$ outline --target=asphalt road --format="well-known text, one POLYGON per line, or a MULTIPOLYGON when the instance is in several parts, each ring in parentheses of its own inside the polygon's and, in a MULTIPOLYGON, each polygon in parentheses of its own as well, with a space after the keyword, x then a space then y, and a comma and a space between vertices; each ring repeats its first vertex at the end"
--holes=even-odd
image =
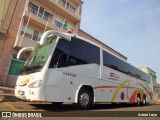
MULTIPOLYGON (((147 111, 149 111, 156 114, 158 110, 159 111, 160 111, 160 106, 159 104, 151 104, 146 106, 142 106, 136 107, 135 105, 131 104, 113 104, 115 105, 109 104, 103 104, 95 105, 92 109, 83 111, 77 110, 75 109, 74 105, 70 104, 64 104, 60 107, 58 108, 54 108, 54 107, 51 103, 47 103, 29 102, 0 102, 0 112, 6 111, 19 112, 31 112, 48 113, 48 114, 44 116, 42 114, 43 119, 47 116, 51 117, 55 116, 56 120, 60 120, 60 118, 66 118, 63 120, 74 120, 72 119, 80 120, 80 117, 87 117, 83 120, 101 120, 106 118, 106 117, 111 120, 116 120, 116 117, 119 120, 123 119, 124 120, 123 115, 128 113, 128 117, 125 117, 125 119, 130 120, 145 120, 143 119, 149 120, 152 118, 154 117, 149 115, 149 119, 147 119, 148 117, 138 116, 138 113, 142 114, 145 113, 145 114, 150 112, 147 111), (132 113, 135 112, 134 116, 132 117, 130 117, 129 113, 132 113), (118 117, 119 116, 116 116, 121 114, 123 116, 118 117), (131 112, 126 112, 129 111, 131 112), (57 115, 58 113, 58 117, 57 115), (111 113, 111 117, 110 115, 111 113)), ((30 118, 29 120, 35 120, 37 119, 35 118, 30 118)), ((153 120, 157 119, 158 120, 159 118, 155 116, 153 120)), ((12 117, 13 119, 17 120, 17 118, 12 117)), ((4 118, 1 120, 9 120, 4 118)), ((158 116, 160 116, 160 112, 159 113, 158 111, 158 116)), ((51 118, 46 118, 46 120, 48 120, 51 118)), ((41 120, 42 119, 38 119, 36 120, 41 120)))

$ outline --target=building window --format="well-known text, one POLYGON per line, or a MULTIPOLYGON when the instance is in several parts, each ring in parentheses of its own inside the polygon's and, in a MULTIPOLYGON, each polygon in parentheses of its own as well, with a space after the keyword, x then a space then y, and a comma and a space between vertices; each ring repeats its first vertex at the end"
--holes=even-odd
POLYGON ((39 7, 30 2, 29 1, 28 9, 29 7, 29 12, 31 12, 36 15, 37 15, 39 7))
POLYGON ((24 31, 26 26, 24 25, 23 24, 22 29, 20 35, 23 36, 24 33, 24 38, 25 37, 31 39, 35 41, 39 41, 42 34, 37 30, 34 29, 29 26, 27 28, 25 32, 25 34, 24 31))
POLYGON ((64 0, 60 0, 60 4, 67 9, 73 12, 77 11, 76 10, 76 8, 71 5, 68 1, 64 0))
POLYGON ((38 16, 42 18, 44 13, 44 8, 42 7, 40 7, 39 11, 38 16))
POLYGON ((38 36, 38 40, 36 41, 40 41, 42 34, 43 33, 39 33, 38 36))
POLYGON ((52 21, 53 17, 53 15, 46 11, 45 10, 44 8, 40 6, 40 7, 37 6, 32 3, 29 3, 28 10, 28 11, 41 18, 42 18, 47 21, 49 20, 52 21))
POLYGON ((66 8, 69 9, 70 9, 70 3, 68 2, 66 2, 66 8))
POLYGON ((38 40, 39 31, 34 30, 33 36, 32 39, 36 41, 38 40))
POLYGON ((54 19, 53 18, 53 15, 49 13, 46 11, 44 13, 43 19, 47 21, 50 20, 54 19))
POLYGON ((76 9, 76 8, 70 5, 70 11, 74 13, 75 13, 76 9))
POLYGON ((24 36, 30 39, 32 38, 33 30, 30 28, 28 26, 25 32, 24 36))
POLYGON ((54 18, 54 23, 57 27, 62 28, 63 22, 63 20, 61 18, 57 17, 54 18))
POLYGON ((20 34, 22 37, 23 33, 24 35, 24 37, 31 39, 32 38, 33 30, 31 28, 27 27, 27 28, 25 32, 25 34, 24 32, 25 28, 25 26, 23 26, 20 34))
POLYGON ((21 69, 24 65, 24 61, 16 60, 17 59, 12 59, 11 62, 9 70, 9 75, 18 75, 21 69))
POLYGON ((60 28, 62 28, 62 23, 58 22, 60 21, 55 20, 55 25, 60 28))
POLYGON ((66 0, 62 0, 60 1, 63 6, 66 7, 66 0))

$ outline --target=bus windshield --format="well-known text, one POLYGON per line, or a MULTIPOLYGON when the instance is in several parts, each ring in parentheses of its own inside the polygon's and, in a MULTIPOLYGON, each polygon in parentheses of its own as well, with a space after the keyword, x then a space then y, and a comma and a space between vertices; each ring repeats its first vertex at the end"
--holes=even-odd
POLYGON ((48 58, 55 43, 57 36, 53 36, 53 35, 49 37, 48 37, 45 44, 41 45, 37 44, 37 45, 33 51, 32 52, 30 56, 26 62, 23 69, 21 70, 20 74, 27 74, 40 71, 42 69, 46 62, 48 58))

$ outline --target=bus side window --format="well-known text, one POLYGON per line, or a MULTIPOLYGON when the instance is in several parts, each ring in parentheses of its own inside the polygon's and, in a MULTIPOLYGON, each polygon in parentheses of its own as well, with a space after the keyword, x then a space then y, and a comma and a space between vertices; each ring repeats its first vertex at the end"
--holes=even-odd
POLYGON ((57 62, 57 68, 66 67, 67 67, 67 56, 69 55, 65 54, 61 54, 63 55, 59 56, 59 58, 57 62))
POLYGON ((87 64, 87 62, 72 56, 70 56, 69 59, 69 66, 80 65, 87 64))
POLYGON ((76 58, 70 56, 69 60, 69 64, 70 66, 77 65, 77 62, 76 58))
POLYGON ((66 67, 67 65, 67 54, 66 54, 61 50, 57 48, 56 48, 54 53, 53 54, 49 67, 50 68, 55 68, 60 67, 58 68, 62 67, 66 67))

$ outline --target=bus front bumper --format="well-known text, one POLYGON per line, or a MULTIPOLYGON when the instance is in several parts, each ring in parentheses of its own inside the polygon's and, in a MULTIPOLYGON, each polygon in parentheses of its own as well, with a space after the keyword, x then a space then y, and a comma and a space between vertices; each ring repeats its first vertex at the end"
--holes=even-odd
POLYGON ((41 96, 39 90, 35 88, 36 89, 26 89, 22 88, 24 89, 20 88, 15 88, 15 96, 18 98, 29 101, 46 101, 44 100, 46 99, 42 98, 42 94, 41 96))

